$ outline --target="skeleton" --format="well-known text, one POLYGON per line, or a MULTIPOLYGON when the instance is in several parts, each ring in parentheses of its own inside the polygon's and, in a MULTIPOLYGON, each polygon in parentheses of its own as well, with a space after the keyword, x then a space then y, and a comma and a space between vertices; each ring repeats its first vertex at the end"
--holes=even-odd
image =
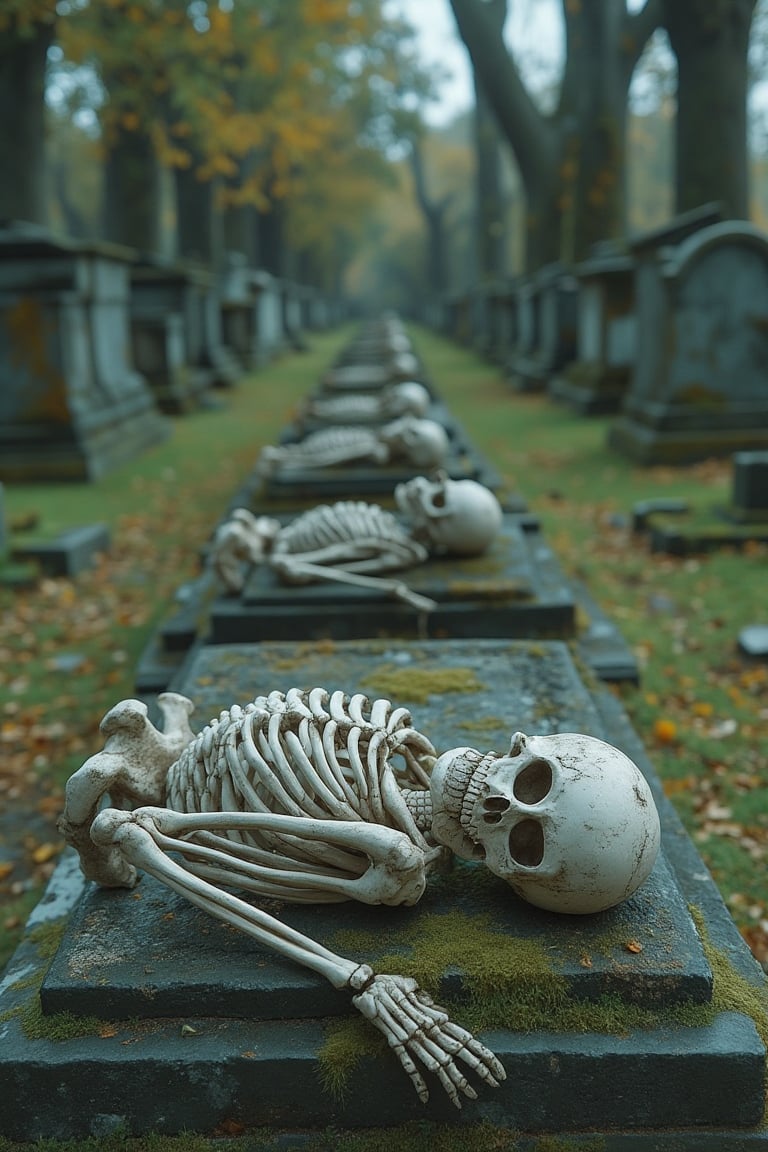
POLYGON ((375 429, 359 426, 333 426, 310 434, 298 443, 280 446, 268 445, 261 451, 256 470, 264 477, 310 468, 326 468, 366 461, 384 465, 400 458, 420 469, 442 466, 448 453, 449 444, 445 429, 436 422, 411 416, 405 416, 375 429))
POLYGON ((383 423, 405 415, 423 417, 429 408, 430 396, 425 386, 413 380, 386 386, 378 393, 352 393, 340 396, 319 396, 306 402, 300 414, 301 421, 312 420, 325 424, 341 426, 383 423))
POLYGON ((414 727, 409 711, 382 699, 294 688, 229 708, 194 737, 188 723, 191 701, 171 692, 157 700, 166 720, 162 733, 149 722, 145 704, 127 699, 108 712, 101 725, 107 743, 69 779, 60 830, 78 851, 84 875, 105 886, 133 886, 140 868, 215 916, 352 993, 352 1002, 385 1036, 423 1102, 429 1098, 423 1070, 435 1073, 454 1105, 477 1095, 465 1071, 496 1087, 506 1074, 494 1054, 435 1005, 412 978, 383 974, 327 949, 231 891, 296 903, 356 900, 369 904, 414 905, 423 894, 429 872, 448 848, 468 859, 483 860, 522 896, 543 907, 570 912, 594 912, 627 898, 649 874, 659 845, 658 818, 647 783, 627 756, 599 740, 577 734, 531 737, 516 733, 506 756, 457 747, 437 758, 432 742, 414 727), (100 807, 107 793, 112 806, 100 807))
POLYGON ((266 517, 255 517, 247 508, 235 508, 228 519, 216 529, 210 548, 210 562, 219 583, 232 592, 241 592, 248 569, 263 560, 269 543, 280 529, 279 521, 266 517))
POLYGON ((453 481, 441 472, 433 480, 418 476, 395 487, 395 501, 410 524, 407 528, 391 513, 376 505, 358 501, 345 501, 308 510, 284 527, 267 518, 256 519, 244 509, 231 514, 236 522, 232 533, 227 531, 227 522, 216 532, 211 553, 213 567, 226 591, 237 594, 242 588, 251 565, 265 560, 285 583, 294 584, 325 580, 377 588, 392 594, 420 611, 431 611, 438 605, 432 600, 415 593, 399 580, 383 580, 379 574, 406 569, 424 562, 430 554, 479 555, 491 545, 502 523, 502 512, 494 494, 474 480, 453 481), (248 535, 244 548, 239 545, 245 517, 250 519, 249 533, 260 536, 257 541, 248 535))

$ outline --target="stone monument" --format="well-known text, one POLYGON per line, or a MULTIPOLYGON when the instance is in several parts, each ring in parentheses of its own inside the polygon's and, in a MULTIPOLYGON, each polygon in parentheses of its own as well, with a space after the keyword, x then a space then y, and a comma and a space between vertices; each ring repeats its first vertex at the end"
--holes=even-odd
POLYGON ((743 450, 763 450, 768 444, 768 394, 765 383, 768 358, 768 237, 749 223, 728 221, 701 228, 676 245, 634 249, 638 262, 636 285, 637 321, 637 352, 630 389, 626 394, 623 411, 610 429, 609 444, 642 464, 684 463, 743 450))
POLYGON ((0 479, 17 482, 96 479, 168 436, 169 426, 159 413, 145 379, 135 369, 129 357, 129 283, 134 254, 118 246, 76 243, 33 225, 21 223, 0 227, 0 413, 0 479))
POLYGON ((577 308, 577 343, 575 359, 566 364, 549 380, 548 391, 552 397, 567 404, 582 414, 599 414, 615 411, 620 407, 629 383, 635 355, 634 260, 613 241, 595 246, 589 258, 576 266, 574 271, 578 285, 577 308))

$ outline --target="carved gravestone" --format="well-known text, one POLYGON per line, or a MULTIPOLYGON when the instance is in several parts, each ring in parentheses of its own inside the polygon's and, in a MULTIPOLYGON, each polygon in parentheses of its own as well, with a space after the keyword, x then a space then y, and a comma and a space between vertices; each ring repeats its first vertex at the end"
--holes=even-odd
POLYGON ((0 477, 11 482, 95 479, 165 438, 170 429, 159 413, 147 383, 129 359, 129 278, 133 254, 117 246, 74 243, 34 226, 22 224, 0 228, 0 477))
POLYGON ((458 1115, 431 1074, 429 1103, 420 1103, 392 1054, 353 1013, 349 998, 316 975, 230 928, 145 876, 135 891, 78 887, 67 855, 6 977, 0 999, 0 1133, 13 1140, 99 1136, 121 1126, 130 1133, 228 1130, 227 1126, 270 1126, 275 1147, 292 1147, 312 1133, 385 1126, 393 1147, 403 1146, 406 1125, 456 1124, 458 1137, 483 1147, 512 1128, 525 1144, 597 1141, 614 1152, 657 1147, 669 1152, 742 1152, 767 1147, 763 1124, 765 1051, 755 1026, 766 984, 668 801, 615 696, 585 688, 563 644, 492 641, 366 642, 333 645, 260 644, 202 648, 176 687, 196 701, 195 725, 262 692, 317 685, 389 699, 410 709, 415 723, 441 751, 458 746, 506 749, 512 732, 582 731, 615 743, 633 757, 649 779, 662 819, 663 853, 645 885, 615 909, 589 916, 560 916, 530 907, 478 864, 462 863, 431 878, 423 899, 411 908, 266 903, 268 913, 332 950, 390 971, 407 963, 423 982, 429 971, 435 993, 460 1023, 471 1024, 506 1066, 507 1078, 496 1090, 483 1085, 458 1115), (49 967, 56 922, 75 903, 49 967))
POLYGON ((576 357, 552 377, 548 386, 549 395, 586 415, 616 411, 620 406, 629 384, 635 353, 634 264, 632 257, 612 242, 596 245, 591 256, 574 269, 578 286, 577 307, 577 340, 576 357))
POLYGON ((764 449, 768 443, 768 391, 765 384, 768 359, 768 237, 748 223, 724 222, 701 229, 675 246, 639 250, 636 289, 637 313, 637 359, 622 413, 609 432, 610 445, 641 463, 682 463, 745 449, 764 449))
POLYGON ((517 391, 537 391, 544 388, 551 375, 574 357, 576 349, 577 303, 577 287, 575 277, 560 264, 551 264, 544 267, 529 281, 521 285, 518 296, 519 306, 519 318, 518 329, 520 341, 507 364, 508 378, 517 391))

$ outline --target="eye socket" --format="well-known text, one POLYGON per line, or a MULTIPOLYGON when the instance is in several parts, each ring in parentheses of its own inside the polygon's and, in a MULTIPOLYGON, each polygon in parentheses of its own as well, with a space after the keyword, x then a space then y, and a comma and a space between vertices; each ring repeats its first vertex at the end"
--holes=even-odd
POLYGON ((544 853, 544 842, 543 829, 538 821, 531 819, 526 819, 515 825, 509 833, 509 849, 510 855, 514 862, 525 867, 535 867, 541 863, 544 853))
POLYGON ((434 493, 433 498, 433 505, 436 507, 444 507, 446 503, 446 498, 445 489, 441 488, 434 493))
POLYGON ((551 766, 544 760, 538 759, 530 762, 517 776, 513 785, 513 793, 516 799, 522 803, 530 805, 537 803, 544 799, 551 789, 553 781, 551 766))

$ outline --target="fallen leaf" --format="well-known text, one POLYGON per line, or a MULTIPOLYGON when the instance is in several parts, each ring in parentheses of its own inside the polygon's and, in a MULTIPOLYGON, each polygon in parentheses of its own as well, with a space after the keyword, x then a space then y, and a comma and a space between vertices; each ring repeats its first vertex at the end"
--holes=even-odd
POLYGON ((636 954, 642 952, 644 947, 639 941, 633 939, 626 942, 624 946, 627 951, 636 954))

